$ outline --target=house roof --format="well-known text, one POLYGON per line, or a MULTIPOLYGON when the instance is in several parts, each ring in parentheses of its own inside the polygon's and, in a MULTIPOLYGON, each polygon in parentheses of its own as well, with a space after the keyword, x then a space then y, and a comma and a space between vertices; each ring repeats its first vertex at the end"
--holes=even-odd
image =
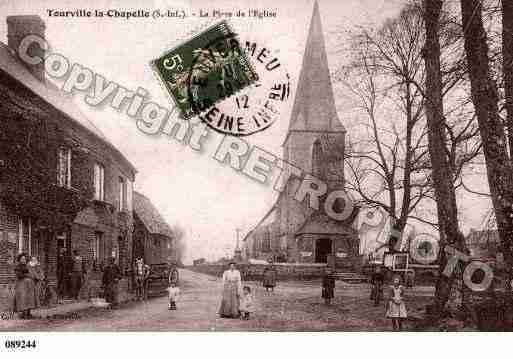
POLYGON ((18 81, 46 102, 67 116, 73 122, 85 129, 99 139, 109 147, 125 161, 131 168, 136 173, 135 167, 105 136, 98 127, 81 112, 79 108, 73 101, 72 96, 62 91, 49 81, 41 82, 19 61, 10 47, 0 41, 0 68, 13 78, 18 81))
POLYGON ((140 219, 146 227, 150 233, 155 234, 159 234, 164 235, 169 237, 173 237, 173 232, 170 226, 164 219, 160 213, 150 200, 150 199, 138 192, 134 191, 133 194, 133 207, 135 212, 140 219))

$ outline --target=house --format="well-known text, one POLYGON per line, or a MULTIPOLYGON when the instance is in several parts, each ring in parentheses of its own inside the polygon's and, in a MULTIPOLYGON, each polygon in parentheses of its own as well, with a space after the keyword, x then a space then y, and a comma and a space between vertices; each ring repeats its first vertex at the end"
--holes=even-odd
MULTIPOLYGON (((36 34, 41 37, 45 37, 45 25, 39 16, 25 15, 7 17, 8 44, 0 43, 0 257, 0 308, 14 281, 13 265, 17 254, 23 252, 38 258, 52 292, 64 297, 69 296, 69 284, 65 265, 74 250, 78 250, 84 261, 88 274, 87 291, 82 291, 81 296, 95 295, 100 285, 102 267, 109 257, 114 257, 124 272, 129 270, 132 260, 131 249, 133 227, 132 204, 132 188, 137 170, 129 161, 79 109, 69 96, 63 93, 45 77, 44 65, 30 66, 19 59, 16 51, 22 39, 29 34, 36 34)), ((128 278, 121 280, 121 300, 128 290, 128 278)), ((44 51, 38 47, 28 51, 44 51)))
POLYGON ((500 239, 497 230, 479 230, 471 229, 470 232, 466 238, 466 244, 471 256, 478 258, 495 258, 500 250, 500 239))
MULTIPOLYGON (((346 131, 339 119, 336 110, 318 4, 315 3, 306 43, 304 55, 288 131, 283 144, 285 161, 322 180, 328 185, 328 192, 344 189, 344 167, 343 163, 346 131)), ((293 198, 300 182, 300 178, 294 178, 285 183, 285 188, 278 198, 275 204, 264 217, 244 239, 246 253, 253 251, 253 257, 265 259, 271 257, 289 262, 300 263, 327 263, 329 257, 333 257, 342 266, 349 256, 353 258, 359 255, 359 243, 355 220, 358 212, 356 208, 346 221, 335 221, 320 211, 313 211, 293 198)))
POLYGON ((173 262, 178 263, 177 251, 175 247, 173 231, 150 200, 141 193, 134 191, 133 200, 134 210, 133 214, 134 220, 134 235, 133 242, 134 258, 143 258, 146 263, 153 264, 169 262, 173 262))

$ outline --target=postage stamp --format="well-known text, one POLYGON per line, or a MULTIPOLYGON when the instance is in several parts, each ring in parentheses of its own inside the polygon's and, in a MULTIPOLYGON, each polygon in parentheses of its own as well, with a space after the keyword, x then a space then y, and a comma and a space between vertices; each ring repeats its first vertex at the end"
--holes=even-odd
POLYGON ((154 71, 180 110, 183 117, 187 119, 199 114, 225 98, 248 86, 258 80, 258 76, 251 66, 245 53, 241 48, 236 35, 226 21, 221 21, 202 32, 188 41, 167 52, 159 58, 151 62, 154 71))

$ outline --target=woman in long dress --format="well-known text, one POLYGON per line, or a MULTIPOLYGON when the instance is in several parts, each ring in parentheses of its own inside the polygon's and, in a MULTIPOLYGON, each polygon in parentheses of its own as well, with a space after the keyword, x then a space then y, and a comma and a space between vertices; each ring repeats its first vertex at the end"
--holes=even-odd
POLYGON ((34 282, 29 273, 29 269, 27 265, 27 255, 23 253, 18 255, 17 264, 14 270, 17 278, 15 286, 14 301, 14 311, 20 313, 20 319, 29 319, 32 317, 30 311, 36 307, 36 294, 34 282))
POLYGON ((386 316, 392 320, 393 328, 394 331, 402 331, 402 322, 407 316, 406 306, 405 305, 403 295, 404 297, 404 287, 400 284, 401 280, 399 276, 395 276, 393 280, 393 284, 389 290, 389 303, 388 301, 386 316))
POLYGON ((269 290, 273 292, 276 285, 276 280, 277 274, 276 270, 272 264, 271 266, 264 269, 263 276, 262 284, 263 286, 266 290, 267 293, 269 290))
POLYGON ((44 279, 44 275, 41 267, 36 257, 32 257, 28 264, 29 275, 32 279, 34 283, 35 289, 35 298, 36 308, 40 307, 43 300, 44 292, 44 284, 43 286, 44 279))
POLYGON ((219 315, 224 318, 237 318, 240 316, 239 307, 240 303, 241 285, 241 275, 239 271, 235 268, 235 264, 236 263, 232 262, 229 269, 224 272, 222 277, 223 283, 223 288, 222 299, 219 311, 219 315))

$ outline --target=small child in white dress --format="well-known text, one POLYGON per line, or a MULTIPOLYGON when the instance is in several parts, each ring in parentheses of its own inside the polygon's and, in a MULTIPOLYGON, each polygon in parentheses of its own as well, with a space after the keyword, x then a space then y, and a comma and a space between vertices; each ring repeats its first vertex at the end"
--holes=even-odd
POLYGON ((244 320, 249 320, 250 316, 250 313, 254 312, 254 305, 253 298, 251 292, 251 288, 248 286, 244 286, 243 289, 243 293, 240 300, 240 305, 241 319, 244 320))
POLYGON ((179 297, 180 291, 180 290, 176 285, 174 282, 170 283, 170 287, 168 288, 169 298, 169 302, 168 309, 171 310, 176 310, 176 303, 179 297))
POLYGON ((405 318, 407 318, 407 312, 406 307, 404 301, 404 288, 401 284, 400 286, 401 280, 400 276, 395 276, 393 280, 393 284, 390 288, 389 293, 389 301, 387 305, 387 309, 386 316, 392 320, 393 328, 394 331, 402 331, 402 323, 405 318))

